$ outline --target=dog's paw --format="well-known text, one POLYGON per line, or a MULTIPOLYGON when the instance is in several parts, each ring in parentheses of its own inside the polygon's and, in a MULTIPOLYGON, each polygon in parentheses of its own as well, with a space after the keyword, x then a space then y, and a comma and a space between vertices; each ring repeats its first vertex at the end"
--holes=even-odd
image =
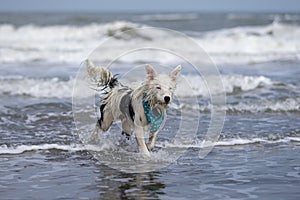
POLYGON ((141 149, 140 147, 139 151, 142 156, 146 158, 150 158, 151 157, 150 152, 148 149, 141 149))
POLYGON ((146 144, 148 151, 151 151, 154 147, 151 143, 148 143, 146 144))
POLYGON ((146 158, 150 158, 151 156, 149 151, 145 152, 142 152, 142 155, 146 158))

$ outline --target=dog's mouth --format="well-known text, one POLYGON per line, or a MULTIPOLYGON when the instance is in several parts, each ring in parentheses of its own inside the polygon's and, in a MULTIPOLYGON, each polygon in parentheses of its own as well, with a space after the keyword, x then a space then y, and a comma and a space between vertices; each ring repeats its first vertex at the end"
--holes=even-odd
POLYGON ((159 101, 158 104, 164 107, 167 107, 168 106, 170 102, 159 101))

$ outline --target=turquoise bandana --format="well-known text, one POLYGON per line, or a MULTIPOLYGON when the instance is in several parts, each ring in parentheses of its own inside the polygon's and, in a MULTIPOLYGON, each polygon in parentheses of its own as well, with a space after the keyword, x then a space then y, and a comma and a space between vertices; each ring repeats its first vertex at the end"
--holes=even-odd
POLYGON ((151 109, 149 104, 146 100, 145 102, 145 95, 142 102, 145 113, 147 120, 150 125, 150 132, 152 133, 157 131, 160 127, 164 119, 164 114, 161 109, 157 108, 151 109))

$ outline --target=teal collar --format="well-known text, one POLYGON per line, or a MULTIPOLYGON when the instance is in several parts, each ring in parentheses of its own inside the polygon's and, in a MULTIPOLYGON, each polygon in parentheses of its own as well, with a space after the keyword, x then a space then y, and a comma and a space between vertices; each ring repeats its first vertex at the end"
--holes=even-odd
POLYGON ((150 132, 152 133, 157 131, 160 127, 164 119, 164 114, 163 110, 158 107, 153 107, 155 108, 151 109, 149 104, 145 99, 145 94, 142 101, 142 102, 146 117, 147 120, 150 125, 150 132))

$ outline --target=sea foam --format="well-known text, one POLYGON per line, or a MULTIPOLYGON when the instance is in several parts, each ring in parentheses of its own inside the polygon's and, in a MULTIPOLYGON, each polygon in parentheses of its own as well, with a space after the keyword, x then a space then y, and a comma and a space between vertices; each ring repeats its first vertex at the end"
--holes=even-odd
MULTIPOLYGON (((138 29, 131 32, 134 34, 124 34, 120 36, 123 31, 133 30, 135 28, 147 27, 146 25, 122 21, 116 21, 114 22, 99 24, 94 23, 83 26, 63 25, 42 26, 32 25, 24 25, 19 27, 9 24, 4 24, 0 25, 0 34, 6 37, 0 37, 0 61, 3 63, 28 63, 32 62, 67 63, 79 63, 85 59, 92 51, 108 38, 111 37, 111 49, 103 49, 103 52, 112 52, 118 41, 126 41, 126 49, 132 45, 133 49, 136 42, 151 41, 151 44, 157 45, 167 42, 171 45, 178 45, 178 38, 168 37, 159 33, 152 32, 140 34, 138 29)), ((289 25, 276 22, 263 26, 254 26, 230 28, 205 32, 199 32, 192 34, 192 39, 202 47, 214 60, 217 64, 230 63, 237 64, 261 62, 276 60, 299 60, 300 56, 300 27, 296 25, 289 25)), ((143 57, 133 56, 128 57, 124 60, 120 59, 120 62, 132 63, 146 61, 143 57)), ((171 20, 180 16, 157 16, 143 16, 147 21, 147 18, 154 18, 171 20)), ((166 60, 153 54, 152 58, 152 62, 161 62, 166 60)), ((177 61, 166 58, 169 63, 177 61)), ((191 18, 195 17, 194 14, 185 16, 191 18)), ((190 54, 193 55, 193 51, 187 48, 190 54)))
MULTIPOLYGON (((95 145, 71 144, 54 144, 56 143, 51 144, 45 143, 46 144, 30 145, 11 145, 13 146, 1 145, 0 148, 0 155, 8 155, 21 154, 25 152, 32 151, 42 151, 55 149, 57 150, 73 152, 86 151, 100 152, 105 150, 106 147, 103 147, 95 145)), ((224 140, 220 140, 210 145, 217 146, 237 146, 241 145, 264 144, 278 144, 283 143, 300 142, 300 137, 288 137, 290 136, 276 139, 269 138, 258 138, 260 137, 254 138, 233 138, 224 140)), ((192 144, 180 144, 176 143, 176 144, 165 141, 166 142, 157 142, 155 147, 164 148, 195 148, 199 149, 204 148, 202 141, 196 142, 192 144)))
MULTIPOLYGON (((50 78, 46 79, 38 79, 28 78, 20 76, 13 76, 9 77, 0 77, 0 94, 13 95, 34 96, 32 97, 50 98, 54 97, 59 98, 65 98, 72 97, 73 86, 75 79, 71 78, 68 80, 62 80, 57 77, 50 78)), ((214 77, 206 77, 206 79, 201 78, 201 76, 187 75, 183 75, 181 79, 178 84, 175 94, 178 96, 186 97, 197 96, 205 96, 214 95, 224 91, 220 88, 213 88, 214 90, 210 92, 206 84, 206 80, 216 78, 214 77)), ((272 80, 266 77, 262 76, 253 76, 231 75, 220 75, 220 78, 223 82, 224 87, 227 94, 230 94, 234 92, 235 88, 239 88, 240 90, 244 92, 257 89, 257 88, 275 84, 272 80)), ((141 82, 143 76, 141 75, 140 79, 135 81, 137 86, 140 80, 141 82)), ((127 80, 123 83, 127 85, 127 80)))

